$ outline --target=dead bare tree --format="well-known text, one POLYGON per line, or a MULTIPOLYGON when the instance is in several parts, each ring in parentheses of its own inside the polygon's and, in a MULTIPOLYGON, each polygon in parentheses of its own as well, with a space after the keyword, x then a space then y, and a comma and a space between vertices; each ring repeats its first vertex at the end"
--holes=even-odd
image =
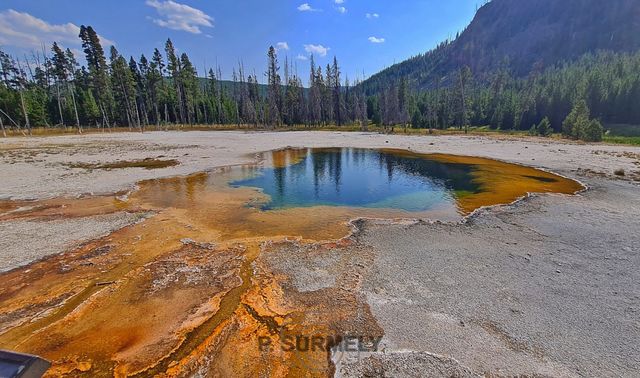
POLYGON ((28 135, 32 135, 31 124, 30 126, 29 116, 26 107, 26 103, 24 97, 24 93, 23 93, 26 88, 26 82, 25 73, 23 69, 19 58, 17 58, 16 61, 18 68, 17 78, 18 88, 21 104, 22 109, 25 120, 25 125, 28 131, 28 135))

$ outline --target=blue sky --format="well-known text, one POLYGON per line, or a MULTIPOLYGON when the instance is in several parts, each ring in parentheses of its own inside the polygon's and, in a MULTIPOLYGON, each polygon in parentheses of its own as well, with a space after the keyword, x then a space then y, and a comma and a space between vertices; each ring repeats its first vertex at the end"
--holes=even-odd
POLYGON ((81 51, 76 29, 82 24, 91 25, 98 31, 105 45, 113 43, 123 55, 139 57, 142 52, 149 57, 156 46, 163 51, 164 41, 170 37, 180 52, 186 52, 201 73, 205 66, 220 65, 225 78, 229 78, 233 67, 242 59, 247 72, 255 71, 262 80, 266 65, 266 52, 270 45, 279 46, 279 58, 282 67, 286 56, 298 65, 298 73, 306 80, 308 73, 308 55, 313 52, 318 64, 325 66, 336 55, 344 73, 351 78, 368 76, 394 63, 430 49, 443 40, 461 30, 471 21, 479 0, 302 0, 294 1, 240 0, 232 1, 172 0, 3 0, 0 6, 0 47, 8 52, 21 55, 56 40, 66 47, 81 51))

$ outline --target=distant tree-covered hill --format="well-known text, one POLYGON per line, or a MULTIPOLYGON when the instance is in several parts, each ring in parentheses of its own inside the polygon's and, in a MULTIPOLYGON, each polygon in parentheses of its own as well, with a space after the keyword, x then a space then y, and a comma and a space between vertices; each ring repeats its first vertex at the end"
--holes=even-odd
POLYGON ((451 42, 444 42, 435 49, 392 66, 374 75, 362 84, 369 95, 377 93, 391 82, 405 78, 410 89, 419 90, 450 84, 456 71, 465 66, 469 66, 475 78, 480 80, 488 78, 491 73, 501 68, 507 68, 517 77, 522 77, 535 70, 539 71, 563 61, 570 61, 590 52, 601 50, 617 52, 632 52, 640 49, 640 0, 493 0, 481 7, 468 27, 451 42))
MULTIPOLYGON (((217 81, 227 93, 233 93, 234 89, 240 89, 244 83, 236 82, 229 80, 219 80, 217 81)), ((258 93, 262 96, 266 96, 268 89, 268 85, 260 83, 257 85, 258 93)), ((209 81, 209 79, 204 77, 199 77, 198 79, 201 87, 205 87, 209 81)), ((301 88, 305 94, 309 89, 305 87, 306 88, 301 88)), ((284 91, 284 85, 283 88, 284 91)))

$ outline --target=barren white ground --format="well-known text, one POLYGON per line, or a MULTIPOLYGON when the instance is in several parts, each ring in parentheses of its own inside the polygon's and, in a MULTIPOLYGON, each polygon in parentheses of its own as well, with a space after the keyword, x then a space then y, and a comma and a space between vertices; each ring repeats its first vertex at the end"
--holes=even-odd
MULTIPOLYGON (((444 153, 488 157, 547 169, 584 182, 591 189, 577 196, 538 195, 515 205, 485 210, 465 224, 365 225, 358 241, 371 248, 374 262, 363 276, 360 291, 385 332, 382 344, 385 352, 365 358, 345 359, 337 365, 338 376, 422 376, 477 375, 636 376, 640 366, 640 148, 597 144, 589 145, 534 138, 459 136, 413 136, 328 132, 199 132, 195 131, 99 134, 37 138, 0 139, 0 199, 36 199, 87 194, 103 194, 132 189, 138 180, 178 175, 254 161, 256 153, 283 147, 391 147, 427 153, 444 153), (153 170, 138 169, 94 170, 71 168, 69 164, 107 162, 158 157, 181 161, 177 167, 153 170), (624 177, 613 174, 622 168, 624 177)), ((119 216, 85 219, 80 228, 76 221, 24 222, 0 222, 0 272, 64 250, 71 245, 93 238, 135 220, 123 213, 119 216)), ((333 282, 328 272, 304 259, 284 260, 280 268, 292 275, 312 273, 318 282, 333 282)))
POLYGON ((360 147, 373 148, 388 147, 408 149, 428 153, 446 153, 488 157, 569 173, 579 169, 588 169, 610 175, 619 167, 630 173, 640 171, 637 158, 617 156, 626 153, 639 154, 640 148, 617 146, 570 144, 542 139, 503 138, 499 139, 473 136, 407 136, 364 133, 316 132, 264 132, 260 133, 230 132, 192 132, 107 133, 90 135, 0 139, 0 199, 29 199, 86 194, 104 194, 132 188, 138 180, 186 174, 221 166, 252 162, 256 153, 288 146, 303 147, 360 147), (88 171, 81 168, 71 168, 66 165, 81 162, 110 162, 157 157, 178 159, 182 163, 175 167, 158 170, 133 169, 105 171, 101 170, 88 171))

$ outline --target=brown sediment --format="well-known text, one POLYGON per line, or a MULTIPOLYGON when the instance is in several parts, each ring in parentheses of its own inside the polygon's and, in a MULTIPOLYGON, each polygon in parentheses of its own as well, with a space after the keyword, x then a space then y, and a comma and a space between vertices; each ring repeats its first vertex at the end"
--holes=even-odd
POLYGON ((251 245, 245 249, 244 260, 239 268, 239 273, 235 276, 240 278, 240 284, 227 291, 221 298, 218 304, 217 309, 212 315, 199 325, 191 330, 185 335, 182 343, 169 354, 163 357, 151 366, 132 375, 133 376, 153 376, 167 371, 177 361, 182 361, 186 358, 204 342, 220 325, 231 317, 240 305, 242 295, 248 290, 251 285, 251 264, 258 254, 258 245, 251 245))
POLYGON ((117 195, 85 196, 81 198, 55 198, 46 200, 34 201, 25 200, 15 201, 0 201, 0 221, 23 219, 37 219, 41 220, 63 218, 77 218, 89 216, 111 214, 119 211, 138 212, 143 212, 142 208, 133 204, 125 202, 121 196, 117 195))
POLYGON ((485 158, 458 155, 436 154, 421 154, 403 150, 384 149, 389 152, 407 157, 418 158, 426 158, 445 163, 463 164, 473 166, 473 181, 480 186, 481 190, 477 193, 465 193, 457 196, 456 203, 461 212, 466 215, 481 207, 499 204, 508 204, 530 193, 549 193, 572 194, 584 189, 583 185, 578 182, 553 173, 521 165, 485 158))
POLYGON ((553 173, 528 167, 488 159, 469 157, 460 157, 449 155, 434 155, 436 160, 466 164, 472 164, 475 168, 473 173, 474 181, 480 185, 481 189, 480 193, 476 193, 466 196, 457 199, 458 207, 468 214, 481 207, 497 204, 510 203, 529 193, 549 193, 572 194, 584 189, 583 185, 575 181, 553 173))
MULTIPOLYGON (((212 376, 326 376, 334 373, 328 350, 290 351, 275 347, 266 351, 259 348, 259 337, 268 338, 276 347, 288 335, 320 335, 326 340, 337 340, 344 335, 382 336, 382 332, 358 290, 360 278, 367 273, 368 253, 344 237, 350 233, 349 219, 360 217, 393 218, 431 216, 390 209, 371 209, 322 206, 265 211, 246 205, 266 201, 266 196, 252 188, 232 188, 227 183, 255 172, 255 164, 184 176, 145 181, 127 198, 106 196, 40 201, 0 202, 0 220, 78 217, 121 211, 154 212, 155 216, 64 253, 0 275, 0 347, 41 355, 54 363, 48 376, 183 376, 205 371, 212 376), (276 271, 262 256, 276 253, 286 257, 297 251, 318 255, 335 249, 343 256, 336 268, 339 273, 333 286, 306 292, 297 291, 286 272, 276 271), (355 255, 363 261, 352 261, 355 255)), ((483 191, 457 197, 458 206, 465 215, 481 206, 510 202, 530 192, 572 193, 582 188, 578 183, 547 172, 487 159, 429 154, 430 160, 475 165, 473 176, 483 191)), ((307 156, 308 150, 291 149, 274 152, 267 163, 276 166, 292 164, 307 156)))
POLYGON ((119 161, 107 163, 74 163, 68 165, 72 168, 95 169, 112 169, 133 168, 156 169, 171 167, 179 164, 179 160, 171 159, 164 160, 160 159, 147 158, 145 159, 139 160, 119 161))

